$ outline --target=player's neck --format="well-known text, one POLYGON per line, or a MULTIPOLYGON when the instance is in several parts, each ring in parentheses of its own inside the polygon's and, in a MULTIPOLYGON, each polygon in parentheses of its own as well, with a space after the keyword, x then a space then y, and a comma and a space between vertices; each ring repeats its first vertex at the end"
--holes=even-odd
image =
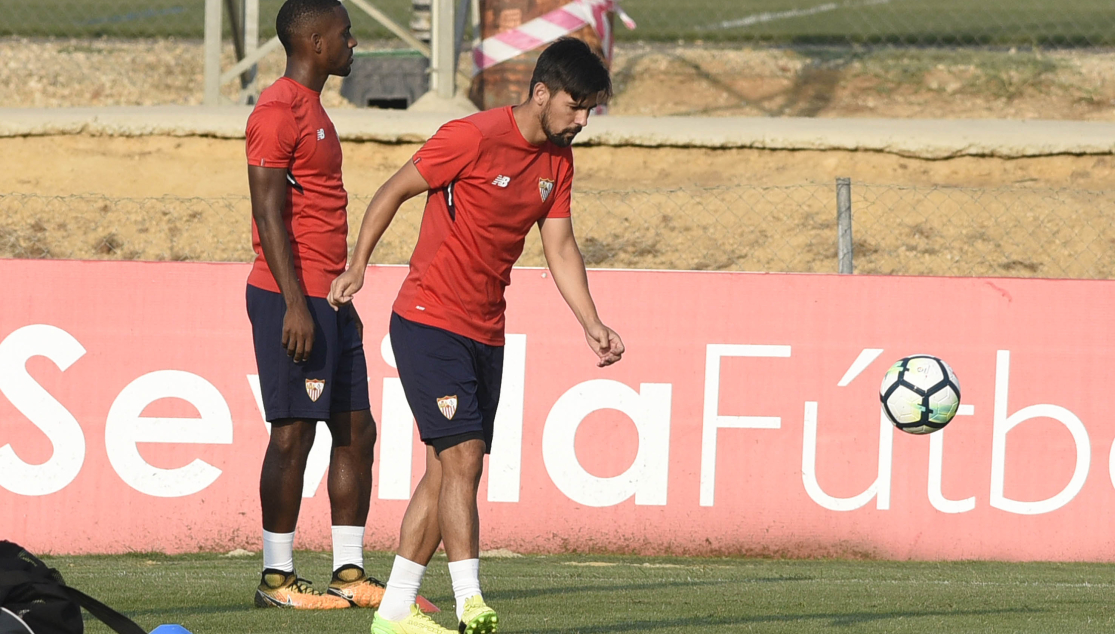
POLYGON ((324 73, 313 67, 313 65, 292 58, 288 58, 284 76, 316 92, 321 92, 330 74, 324 73))
POLYGON ((520 133, 529 144, 536 146, 542 146, 548 139, 541 123, 540 111, 533 102, 529 101, 512 108, 512 112, 520 133))

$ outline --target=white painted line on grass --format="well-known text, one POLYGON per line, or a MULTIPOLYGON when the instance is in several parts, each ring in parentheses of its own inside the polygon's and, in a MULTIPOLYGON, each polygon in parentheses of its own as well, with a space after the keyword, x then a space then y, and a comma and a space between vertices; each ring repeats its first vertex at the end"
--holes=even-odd
POLYGON ((894 585, 939 585, 1009 587, 1041 587, 1109 589, 1115 587, 1113 583, 1074 582, 1019 581, 1013 582, 954 580, 939 579, 935 580, 900 579, 826 579, 822 578, 802 579, 787 578, 787 583, 808 583, 842 585, 856 584, 861 585, 875 585, 879 584, 894 585))
POLYGON ((852 1, 840 3, 830 2, 812 7, 774 12, 765 12, 751 15, 736 19, 724 21, 702 27, 698 30, 724 30, 789 19, 825 13, 845 8, 852 8, 888 4, 893 0, 864 0, 857 2, 852 1))

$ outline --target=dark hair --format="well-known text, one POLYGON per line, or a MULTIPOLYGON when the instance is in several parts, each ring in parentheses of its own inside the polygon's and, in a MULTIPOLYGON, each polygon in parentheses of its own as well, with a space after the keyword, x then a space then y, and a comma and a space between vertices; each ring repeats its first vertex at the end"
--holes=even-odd
POLYGON ((276 29, 279 39, 288 55, 293 53, 293 40, 301 30, 318 18, 332 12, 334 8, 341 5, 340 0, 286 0, 279 10, 276 20, 276 29))
POLYGON ((564 37, 557 40, 542 52, 537 61, 530 83, 531 95, 538 83, 544 84, 551 93, 566 91, 575 101, 580 102, 592 96, 598 96, 601 102, 606 102, 612 96, 612 86, 609 72, 604 63, 583 41, 570 37, 564 37))

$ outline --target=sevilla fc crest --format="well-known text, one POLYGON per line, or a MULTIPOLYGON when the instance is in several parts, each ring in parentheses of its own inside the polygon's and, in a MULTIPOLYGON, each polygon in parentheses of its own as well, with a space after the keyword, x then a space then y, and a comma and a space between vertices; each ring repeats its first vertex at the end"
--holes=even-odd
POLYGON ((456 395, 437 398, 437 403, 440 410, 445 417, 450 420, 454 417, 458 403, 458 399, 456 395))
POLYGON ((555 181, 548 179, 539 179, 539 189, 542 201, 546 202, 554 187, 555 181))
POLYGON ((307 379, 305 382, 307 393, 312 402, 316 402, 320 397, 323 392, 325 385, 325 380, 315 379, 307 379))

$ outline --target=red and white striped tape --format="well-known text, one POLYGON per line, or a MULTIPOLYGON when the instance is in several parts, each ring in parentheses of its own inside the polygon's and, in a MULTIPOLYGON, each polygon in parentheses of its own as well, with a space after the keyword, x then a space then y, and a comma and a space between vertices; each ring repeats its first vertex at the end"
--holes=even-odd
POLYGON ((473 49, 474 75, 486 69, 556 40, 586 26, 591 26, 601 40, 607 59, 611 61, 614 39, 607 13, 615 13, 629 30, 636 28, 636 24, 619 6, 616 0, 574 0, 566 5, 508 31, 501 32, 485 39, 473 49))

